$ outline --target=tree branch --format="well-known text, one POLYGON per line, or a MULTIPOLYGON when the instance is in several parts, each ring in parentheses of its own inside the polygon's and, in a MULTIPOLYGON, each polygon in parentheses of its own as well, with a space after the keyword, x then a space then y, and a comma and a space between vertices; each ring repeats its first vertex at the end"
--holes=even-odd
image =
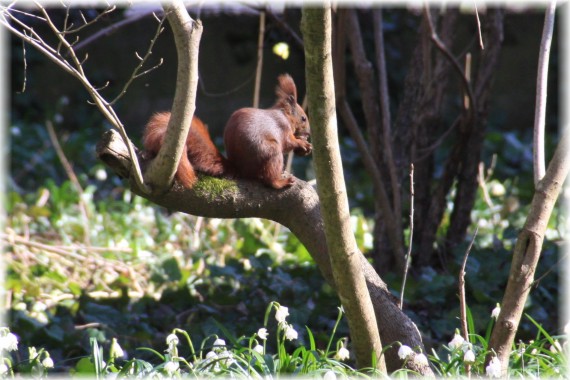
POLYGON ((148 187, 144 184, 142 174, 136 156, 123 125, 112 107, 100 94, 89 81, 82 68, 81 64, 73 51, 73 47, 68 43, 52 22, 44 8, 38 2, 37 4, 46 18, 39 18, 46 22, 57 36, 61 44, 67 47, 68 51, 77 67, 75 67, 69 62, 55 49, 47 43, 30 27, 13 16, 9 7, 2 7, 0 14, 0 23, 16 36, 29 43, 48 58, 65 71, 79 80, 91 97, 97 107, 114 128, 118 130, 125 143, 128 148, 133 164, 134 177, 140 187, 145 191, 149 191, 148 187), (8 19, 10 19, 22 28, 22 31, 11 25, 8 19))
MULTIPOLYGON (((507 373, 510 352, 523 312, 526 301, 532 285, 537 264, 540 257, 546 228, 554 206, 570 169, 570 154, 568 154, 570 147, 570 131, 566 129, 542 180, 537 183, 535 192, 525 224, 518 237, 514 249, 511 267, 506 288, 501 305, 501 311, 498 317, 489 342, 489 349, 495 352, 502 365, 503 375, 507 373)), ((492 358, 488 355, 487 362, 492 358)))
POLYGON ((540 47, 536 88, 535 113, 533 139, 533 156, 534 180, 535 186, 544 177, 545 171, 545 156, 544 135, 546 111, 548 73, 549 59, 554 26, 556 4, 556 0, 551 0, 546 11, 542 37, 540 47))
POLYGON ((177 170, 179 162, 184 150, 195 108, 196 93, 198 81, 198 59, 199 47, 202 31, 202 25, 199 20, 195 21, 190 17, 182 1, 177 1, 164 6, 164 10, 173 32, 178 57, 177 68, 177 82, 171 114, 163 144, 158 154, 145 173, 145 179, 155 192, 162 192, 170 186, 177 170))

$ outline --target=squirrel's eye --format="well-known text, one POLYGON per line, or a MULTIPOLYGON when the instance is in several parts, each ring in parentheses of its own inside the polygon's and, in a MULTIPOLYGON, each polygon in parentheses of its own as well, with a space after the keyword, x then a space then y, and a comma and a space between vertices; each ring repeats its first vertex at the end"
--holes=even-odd
POLYGON ((306 122, 306 120, 307 120, 305 116, 301 116, 301 118, 302 122, 306 122))

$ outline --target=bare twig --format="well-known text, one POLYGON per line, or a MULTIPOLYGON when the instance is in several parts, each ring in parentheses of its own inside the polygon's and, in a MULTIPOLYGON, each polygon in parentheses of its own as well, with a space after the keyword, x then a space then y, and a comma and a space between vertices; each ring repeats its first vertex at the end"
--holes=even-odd
POLYGON ((540 47, 536 89, 535 116, 534 120, 533 149, 534 182, 535 186, 544 177, 545 173, 544 130, 545 126, 547 91, 548 71, 550 51, 553 33, 555 15, 556 1, 551 0, 546 11, 543 32, 540 47))
POLYGON ((265 26, 265 19, 266 13, 262 10, 259 15, 259 32, 258 36, 257 57, 256 72, 254 89, 253 100, 253 107, 258 109, 259 105, 259 98, 261 79, 263 64, 263 50, 264 46, 265 26))
POLYGON ((26 52, 25 43, 26 42, 22 41, 22 48, 23 68, 23 79, 22 88, 20 92, 20 93, 24 93, 26 91, 27 77, 27 63, 26 52))
POLYGON ((146 12, 142 12, 131 17, 129 17, 102 29, 91 35, 83 40, 74 47, 76 51, 80 50, 102 37, 110 35, 126 25, 133 23, 143 18, 147 17, 154 14, 156 19, 156 12, 162 12, 161 8, 156 10, 150 10, 146 12))
POLYGON ((89 246, 91 245, 90 238, 89 214, 88 209, 82 197, 84 191, 70 163, 64 153, 56 134, 51 121, 47 119, 46 125, 50 139, 53 145, 57 155, 62 164, 66 173, 79 195, 78 205, 82 216, 83 232, 85 243, 89 246))
POLYGON ((408 272, 411 261, 411 255, 413 239, 414 219, 414 166, 412 162, 410 165, 410 175, 409 173, 410 181, 410 227, 409 244, 405 259, 405 263, 404 272, 401 291, 400 302, 400 308, 403 309, 404 299, 404 295, 407 277, 408 272))
MULTIPOLYGON (((470 252, 474 243, 476 237, 478 233, 478 226, 477 226, 472 239, 465 253, 461 269, 459 273, 459 280, 458 285, 459 293, 460 309, 461 325, 463 337, 466 342, 469 342, 468 328, 467 319, 466 304, 465 291, 465 272, 467 260, 470 252)), ((468 376, 470 373, 470 365, 466 363, 466 369, 468 376)))
POLYGON ((426 3, 424 8, 424 12, 427 22, 431 40, 435 45, 448 59, 458 74, 469 99, 469 103, 471 106, 467 111, 472 122, 474 122, 476 105, 475 99, 472 88, 461 67, 461 66, 457 60, 441 40, 435 30, 431 17, 430 9, 426 3))
POLYGON ((142 57, 140 57, 137 52, 136 55, 140 62, 133 71, 129 79, 125 84, 123 88, 116 98, 112 100, 109 104, 112 105, 116 103, 127 91, 128 88, 135 79, 139 77, 147 74, 162 65, 163 59, 161 58, 158 64, 140 73, 140 71, 152 53, 152 50, 159 36, 165 28, 162 27, 165 17, 158 19, 158 26, 154 36, 151 40, 149 46, 145 55, 142 57))
POLYGON ((482 36, 481 26, 480 17, 479 19, 478 9, 477 5, 476 0, 474 0, 475 6, 475 13, 477 24, 479 40, 479 42, 481 50, 484 50, 484 44, 482 36))
MULTIPOLYGON (((98 21, 103 17, 111 13, 116 10, 116 6, 114 5, 108 8, 100 13, 93 19, 91 21, 87 21, 84 16, 82 12, 79 14, 81 14, 83 18, 84 24, 76 28, 72 28, 73 24, 68 27, 65 27, 61 33, 65 35, 67 34, 71 34, 76 33, 89 26, 94 24, 98 21)), ((67 15, 66 18, 67 20, 67 15)))
POLYGON ((483 193, 484 199, 488 206, 490 210, 494 210, 494 205, 489 195, 489 193, 485 184, 486 180, 484 173, 484 163, 480 161, 478 168, 477 180, 480 187, 483 193))

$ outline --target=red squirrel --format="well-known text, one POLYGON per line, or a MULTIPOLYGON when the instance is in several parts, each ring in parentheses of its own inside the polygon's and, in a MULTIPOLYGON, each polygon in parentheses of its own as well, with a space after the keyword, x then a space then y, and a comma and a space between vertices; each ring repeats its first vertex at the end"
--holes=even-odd
POLYGON ((224 133, 224 142, 227 159, 237 177, 259 180, 266 185, 276 189, 280 189, 293 184, 295 179, 291 174, 283 179, 283 154, 292 151, 299 155, 307 155, 311 153, 313 147, 307 140, 310 133, 309 123, 306 115, 301 106, 297 103, 297 91, 293 79, 287 73, 278 77, 278 85, 276 89, 276 103, 269 109, 242 108, 232 114, 226 125, 224 133))
MULTIPOLYGON (((214 176, 226 175, 234 177, 259 180, 268 186, 278 189, 292 185, 295 179, 292 175, 282 178, 283 166, 283 154, 292 151, 296 154, 305 156, 311 153, 313 147, 307 140, 310 134, 308 119, 304 111, 297 103, 296 87, 291 77, 286 74, 279 76, 276 91, 277 99, 273 107, 269 109, 242 108, 234 112, 226 124, 224 138, 227 160, 216 148, 204 123, 196 117, 193 118, 183 154, 175 176, 186 188, 191 188, 197 180, 195 170, 214 176)), ((162 144, 170 116, 169 112, 155 113, 147 123, 143 138, 143 145, 150 158, 155 158, 162 144)))
MULTIPOLYGON (((195 115, 192 120, 184 151, 179 163, 176 174, 176 178, 180 181, 183 186, 191 189, 197 180, 197 176, 195 170, 214 176, 221 176, 225 171, 225 159, 219 152, 211 139, 206 125, 198 118, 195 115)), ((164 137, 170 117, 170 112, 163 112, 152 115, 145 128, 143 139, 143 144, 145 151, 149 153, 151 158, 155 157, 163 143, 164 137)))

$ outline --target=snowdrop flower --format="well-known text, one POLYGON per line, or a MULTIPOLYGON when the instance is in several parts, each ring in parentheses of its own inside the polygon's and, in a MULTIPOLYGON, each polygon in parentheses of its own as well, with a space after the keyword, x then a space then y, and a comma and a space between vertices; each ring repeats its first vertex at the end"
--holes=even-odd
POLYGON ((279 306, 276 311, 275 317, 278 323, 284 323, 286 319, 286 318, 289 314, 288 309, 288 307, 283 306, 279 306))
POLYGON ((178 362, 170 361, 169 361, 165 364, 164 368, 165 370, 169 375, 173 373, 179 369, 179 365, 178 362))
POLYGON ((6 375, 9 371, 9 367, 4 363, 0 364, 0 376, 2 376, 6 375))
POLYGON ((336 359, 342 361, 349 359, 350 355, 349 350, 344 347, 341 347, 337 352, 335 356, 336 359))
POLYGON ((323 377, 323 380, 336 380, 337 378, 335 372, 331 370, 326 371, 323 377))
POLYGON ((491 314, 491 318, 494 318, 496 321, 501 311, 501 308, 499 303, 497 303, 495 308, 493 309, 491 314))
POLYGON ((415 360, 417 364, 422 365, 428 366, 429 364, 427 357, 422 353, 420 353, 415 356, 415 360))
POLYGON ((562 348, 558 340, 554 340, 554 344, 550 346, 550 351, 554 353, 558 352, 562 353, 562 348))
POLYGON ((52 368, 54 367, 54 363, 50 356, 46 356, 42 361, 42 365, 46 368, 52 368))
POLYGON ((257 333, 258 337, 263 340, 266 340, 268 336, 268 332, 266 328, 260 328, 257 333))
POLYGON ((231 351, 226 351, 228 350, 221 352, 218 356, 219 359, 221 360, 228 366, 232 364, 236 363, 236 362, 231 351))
POLYGON ((474 363, 476 358, 474 352, 470 349, 468 349, 465 353, 463 359, 464 362, 468 364, 470 364, 474 363))
POLYGON ((413 352, 413 351, 409 346, 405 345, 401 345, 400 349, 398 351, 398 355, 400 359, 404 360, 408 358, 413 352))
POLYGON ((486 368, 486 373, 488 377, 493 378, 500 378, 501 376, 501 364, 500 360, 496 357, 493 357, 486 368))
POLYGON ((298 338, 298 334, 296 330, 291 325, 287 324, 285 327, 285 338, 288 340, 294 340, 298 338))
POLYGON ((218 359, 218 355, 213 351, 211 351, 206 354, 206 359, 213 360, 218 359))
POLYGON ((263 346, 262 346, 258 344, 259 345, 257 345, 253 348, 253 352, 254 351, 262 355, 264 354, 264 351, 263 346))
POLYGON ((465 341, 463 337, 456 332, 452 340, 448 343, 450 349, 454 350, 461 347, 465 341))
POLYGON ((116 338, 112 338, 112 341, 110 349, 110 354, 111 358, 121 358, 124 356, 124 352, 122 348, 119 344, 116 338))
POLYGON ((16 351, 18 348, 18 339, 16 335, 10 332, 7 333, 7 334, 1 337, 0 338, 0 352, 1 350, 12 351, 16 351))
POLYGON ((225 340, 221 339, 222 338, 218 338, 214 341, 213 346, 217 348, 225 347, 226 345, 226 344, 225 340))

